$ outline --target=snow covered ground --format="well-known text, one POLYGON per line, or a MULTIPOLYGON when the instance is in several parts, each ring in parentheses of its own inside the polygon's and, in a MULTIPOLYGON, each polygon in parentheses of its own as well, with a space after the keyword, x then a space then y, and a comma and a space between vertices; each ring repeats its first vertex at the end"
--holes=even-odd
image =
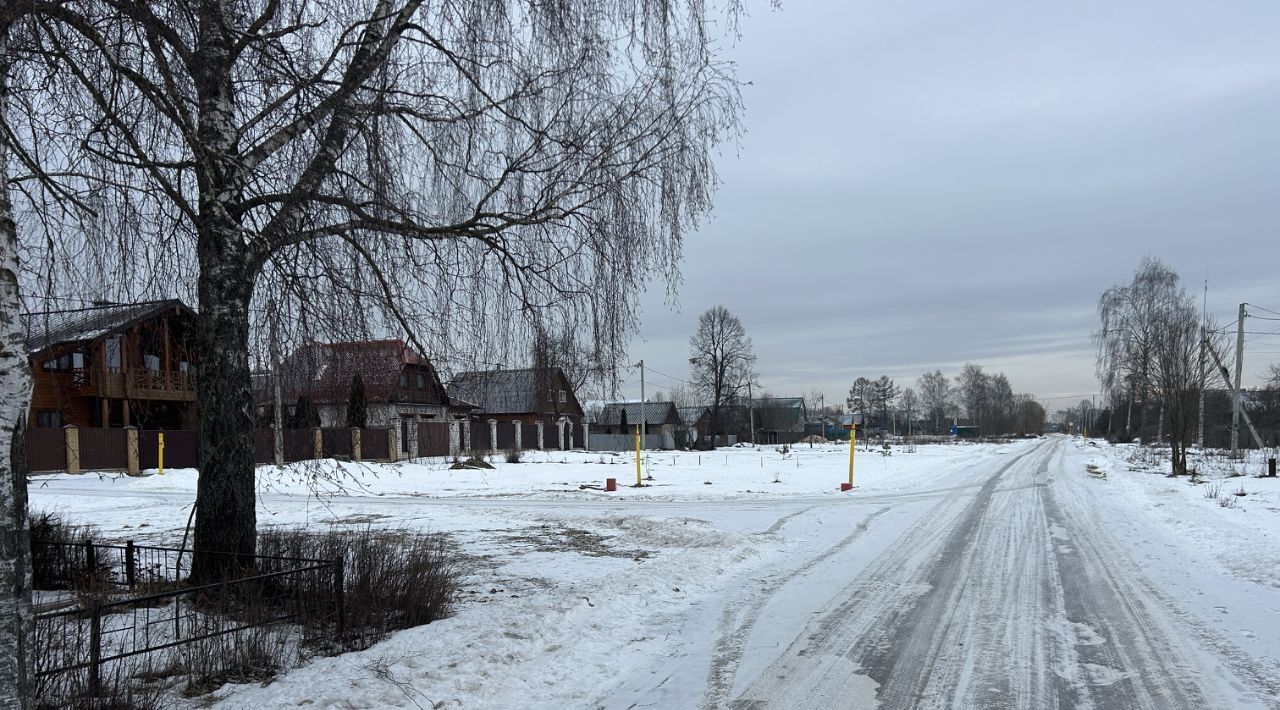
MULTIPOLYGON (((1248 493, 1235 508, 1222 508, 1198 486, 1130 467, 1128 449, 1057 438, 1050 442, 940 445, 857 451, 857 490, 842 494, 836 489, 847 474, 847 446, 733 448, 709 453, 651 453, 644 469, 648 485, 636 489, 633 454, 531 453, 518 465, 494 461, 495 470, 452 470, 442 461, 393 465, 307 464, 259 469, 260 524, 410 526, 449 533, 469 562, 470 573, 455 617, 401 633, 365 651, 315 661, 264 686, 226 686, 215 695, 224 707, 480 707, 725 707, 748 696, 782 708, 788 691, 760 681, 795 662, 795 644, 834 612, 893 625, 892 605, 872 606, 875 584, 900 602, 927 599, 926 583, 905 577, 897 588, 880 583, 888 566, 935 581, 945 545, 978 502, 1038 489, 1028 455, 1043 463, 1068 514, 1106 531, 1116 545, 1098 547, 1140 571, 1146 605, 1168 607, 1167 623, 1211 697, 1223 707, 1278 707, 1267 677, 1280 679, 1280 585, 1276 577, 1280 529, 1280 488, 1273 479, 1233 478, 1221 488, 1243 484, 1248 493), (618 492, 598 491, 608 477, 618 478, 618 492)), ((31 485, 32 506, 98 525, 107 537, 169 543, 181 536, 195 491, 194 471, 168 471, 139 478, 91 474, 42 476, 31 485)), ((870 707, 893 683, 841 657, 805 679, 843 678, 838 692, 848 707, 870 707)), ((1114 682, 1128 671, 1094 664, 1096 677, 1114 682)), ((825 697, 821 684, 802 689, 804 698, 825 697)), ((1030 604, 1026 614, 1053 612, 1030 604)))

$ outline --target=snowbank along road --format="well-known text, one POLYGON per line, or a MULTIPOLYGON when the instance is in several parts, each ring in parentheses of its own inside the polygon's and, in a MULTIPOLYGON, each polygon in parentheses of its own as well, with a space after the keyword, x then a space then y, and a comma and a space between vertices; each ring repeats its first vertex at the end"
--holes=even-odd
MULTIPOLYGON (((756 674, 733 673, 742 660, 743 641, 762 620, 750 612, 731 625, 712 668, 703 705, 709 708, 1046 708, 1151 709, 1280 706, 1280 680, 1213 633, 1171 612, 1172 604, 1140 574, 1091 509, 1078 472, 1064 470, 1062 438, 1030 446, 1002 464, 992 463, 978 486, 946 492, 815 613, 778 656, 756 674)), ((871 508, 848 538, 795 570, 800 576, 873 529, 896 499, 921 498, 905 494, 861 501, 871 508)))

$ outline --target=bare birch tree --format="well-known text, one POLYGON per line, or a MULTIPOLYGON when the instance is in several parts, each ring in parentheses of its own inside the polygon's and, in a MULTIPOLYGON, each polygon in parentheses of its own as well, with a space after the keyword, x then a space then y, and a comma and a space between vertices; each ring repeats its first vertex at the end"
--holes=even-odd
POLYGON ((951 388, 949 380, 939 369, 932 372, 926 372, 917 379, 917 387, 920 393, 921 404, 931 424, 931 433, 936 435, 942 432, 942 428, 951 405, 951 388))
MULTIPOLYGON (((34 616, 31 594, 32 581, 27 504, 25 432, 31 388, 31 380, 21 319, 19 247, 15 206, 10 191, 22 176, 11 175, 10 168, 19 162, 21 151, 10 119, 12 78, 18 59, 16 46, 18 26, 28 9, 24 3, 15 3, 0 10, 0 709, 22 709, 34 707, 34 616)), ((42 183, 43 175, 30 175, 42 183)))
POLYGON ((1168 300, 1170 293, 1179 290, 1177 274, 1157 259, 1149 257, 1143 260, 1129 284, 1114 286, 1103 293, 1099 300, 1100 329, 1093 336, 1097 348, 1096 371, 1104 390, 1121 389, 1126 392, 1129 407, 1124 419, 1126 437, 1131 433, 1133 403, 1138 403, 1138 432, 1145 437, 1147 404, 1156 385, 1155 355, 1160 310, 1168 300))
MULTIPOLYGON (((113 223, 130 243, 95 243, 107 264, 162 263, 175 290, 193 289, 199 312, 200 471, 195 546, 199 551, 253 552, 256 538, 249 344, 258 285, 275 278, 281 307, 302 305, 416 336, 426 330, 466 351, 520 341, 519 331, 541 311, 554 311, 588 331, 602 366, 613 364, 634 321, 633 294, 655 274, 674 282, 683 236, 710 207, 715 178, 711 157, 717 143, 736 134, 738 98, 730 67, 716 60, 710 18, 701 2, 562 3, 401 0, 248 0, 244 2, 104 0, 39 3, 42 47, 57 58, 75 88, 46 96, 49 109, 88 129, 84 145, 116 211, 113 223)), ((218 575, 213 556, 197 556, 196 575, 218 575)), ((434 358, 443 348, 418 346, 434 358)))

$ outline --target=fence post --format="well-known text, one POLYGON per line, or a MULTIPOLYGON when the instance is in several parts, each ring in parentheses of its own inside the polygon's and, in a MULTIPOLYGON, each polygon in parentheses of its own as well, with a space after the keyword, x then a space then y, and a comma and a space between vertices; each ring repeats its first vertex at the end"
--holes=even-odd
POLYGON ((351 430, 352 454, 352 461, 359 461, 362 459, 361 450, 362 446, 361 431, 358 427, 352 427, 351 430))
POLYGON ((387 430, 388 458, 389 462, 396 462, 399 457, 397 434, 396 428, 392 427, 387 430))
POLYGON ((545 427, 542 419, 538 419, 536 422, 537 436, 537 447, 540 451, 544 449, 544 431, 545 427))
POLYGON ((459 456, 462 450, 460 430, 461 426, 460 422, 456 419, 449 421, 449 456, 459 456))
POLYGON ((68 473, 81 473, 81 463, 79 437, 79 428, 75 425, 67 425, 63 427, 64 433, 66 452, 66 464, 68 473))
POLYGON ((127 439, 127 474, 131 476, 136 476, 140 474, 139 445, 139 433, 137 428, 132 426, 125 427, 127 439))
POLYGON ((497 435, 497 420, 492 418, 488 419, 489 429, 489 435, 490 445, 489 450, 495 452, 498 450, 497 435))
POLYGON ((407 441, 408 459, 414 459, 419 458, 421 446, 421 427, 422 419, 421 415, 414 415, 409 421, 409 429, 405 430, 408 437, 407 441))
POLYGON ((523 449, 522 442, 522 420, 518 419, 513 419, 514 437, 514 449, 519 450, 523 449))
POLYGON ((101 633, 101 614, 100 603, 95 597, 90 604, 90 642, 89 677, 88 682, 90 696, 98 696, 100 692, 101 633))
POLYGON ((323 439, 321 429, 318 427, 312 429, 313 447, 313 457, 311 458, 318 460, 324 458, 323 439))
POLYGON ((96 567, 96 552, 93 543, 91 539, 86 539, 84 543, 85 547, 85 552, 86 566, 91 573, 96 567))
POLYGON ((336 619, 337 636, 340 642, 345 630, 344 559, 340 557, 335 560, 333 571, 334 576, 333 589, 336 619))
POLYGON ((463 451, 472 451, 471 426, 471 422, 469 418, 462 420, 461 432, 462 436, 461 449, 463 451))
POLYGON ((134 541, 128 540, 125 545, 125 569, 127 585, 131 591, 135 586, 135 552, 134 541))

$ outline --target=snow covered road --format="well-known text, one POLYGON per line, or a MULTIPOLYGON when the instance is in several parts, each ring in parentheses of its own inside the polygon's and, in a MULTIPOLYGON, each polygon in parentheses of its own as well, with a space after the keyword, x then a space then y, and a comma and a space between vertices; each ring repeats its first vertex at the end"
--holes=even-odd
MULTIPOLYGON (((827 708, 1097 708, 1101 710, 1277 706, 1280 678, 1174 614, 1173 605, 1143 577, 1098 519, 1078 471, 1065 468, 1063 438, 1037 444, 992 471, 978 490, 954 493, 930 509, 798 632, 783 654, 759 674, 736 680, 728 704, 716 672, 709 687, 707 707, 760 708, 822 707, 827 708)), ((885 508, 868 515, 864 525, 885 508)))

